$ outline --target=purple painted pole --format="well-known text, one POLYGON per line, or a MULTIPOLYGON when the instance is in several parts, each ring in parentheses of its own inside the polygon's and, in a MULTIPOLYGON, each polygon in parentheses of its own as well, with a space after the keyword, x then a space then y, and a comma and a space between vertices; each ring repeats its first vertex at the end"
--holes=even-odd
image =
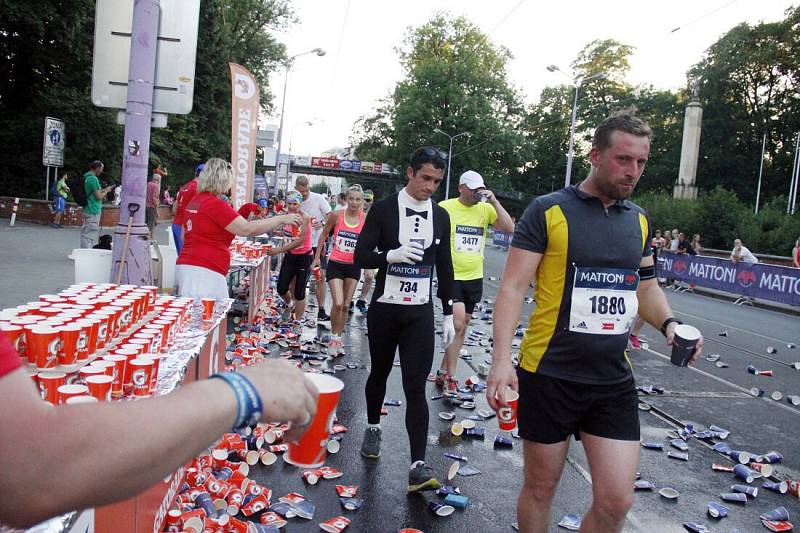
POLYGON ((149 244, 149 232, 145 222, 145 205, 152 108, 157 48, 157 36, 160 13, 160 0, 134 0, 132 28, 123 152, 122 189, 119 222, 114 234, 111 282, 116 282, 120 267, 122 271, 121 284, 152 285, 152 275, 149 244), (128 235, 129 221, 131 215, 130 230, 128 235), (125 241, 129 244, 125 251, 125 241))

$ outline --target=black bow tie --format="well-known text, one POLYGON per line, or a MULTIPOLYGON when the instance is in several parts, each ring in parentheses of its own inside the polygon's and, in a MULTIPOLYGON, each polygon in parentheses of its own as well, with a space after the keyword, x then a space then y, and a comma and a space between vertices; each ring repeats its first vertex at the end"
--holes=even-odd
POLYGON ((406 217, 417 216, 419 216, 427 220, 428 212, 426 211, 416 211, 410 208, 406 207, 406 217))

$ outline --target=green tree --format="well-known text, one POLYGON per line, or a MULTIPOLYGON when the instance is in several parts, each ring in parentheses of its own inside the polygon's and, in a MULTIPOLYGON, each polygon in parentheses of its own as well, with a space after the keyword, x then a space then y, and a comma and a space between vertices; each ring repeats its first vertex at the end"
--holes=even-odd
POLYGON ((700 96, 704 106, 703 126, 697 184, 702 188, 711 188, 720 183, 733 190, 748 203, 753 203, 760 162, 762 135, 767 134, 767 155, 765 159, 763 193, 766 198, 786 192, 792 165, 794 144, 793 137, 800 127, 800 103, 797 98, 797 86, 800 81, 800 9, 792 8, 783 21, 751 25, 743 23, 733 28, 711 46, 702 60, 691 69, 690 76, 697 79, 701 86, 700 96))
MULTIPOLYGON (((95 4, 94 0, 0 0, 0 102, 0 140, 8 156, 0 184, 0 193, 36 196, 44 193, 44 170, 41 165, 41 147, 44 116, 55 116, 65 120, 67 140, 65 168, 74 172, 84 172, 89 161, 99 158, 106 163, 107 176, 118 178, 121 172, 120 161, 123 128, 115 123, 116 110, 96 108, 90 102, 95 4)), ((151 141, 151 162, 158 162, 171 170, 165 184, 183 183, 192 175, 193 164, 212 156, 230 157, 230 83, 227 64, 231 61, 242 64, 252 72, 260 83, 262 109, 271 110, 273 96, 269 89, 267 75, 285 59, 285 49, 270 35, 272 30, 284 28, 295 20, 287 0, 202 0, 200 14, 193 111, 190 115, 170 115, 167 129, 153 129, 151 141)))
POLYGON ((398 53, 405 75, 388 98, 381 101, 372 113, 359 119, 355 126, 352 139, 356 154, 359 158, 385 161, 402 168, 413 149, 425 143, 447 148, 450 140, 432 130, 438 128, 452 135, 467 131, 471 133, 470 139, 459 138, 454 145, 451 174, 455 176, 470 168, 481 172, 489 181, 491 186, 508 189, 528 159, 521 129, 525 114, 521 97, 511 86, 507 78, 507 64, 512 55, 507 49, 493 45, 477 27, 464 18, 439 13, 419 28, 409 30, 398 53))

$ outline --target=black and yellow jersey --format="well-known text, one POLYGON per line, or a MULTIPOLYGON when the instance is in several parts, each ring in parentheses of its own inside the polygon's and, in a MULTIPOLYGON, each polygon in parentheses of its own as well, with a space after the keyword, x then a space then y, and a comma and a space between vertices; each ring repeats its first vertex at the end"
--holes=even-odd
POLYGON ((536 277, 536 309, 529 319, 520 350, 520 366, 526 370, 561 379, 590 384, 615 384, 630 378, 631 367, 626 355, 628 332, 638 309, 636 290, 639 280, 638 271, 642 257, 652 254, 649 245, 649 224, 645 210, 627 200, 621 200, 606 209, 599 199, 588 195, 574 185, 533 200, 517 224, 512 243, 517 248, 543 254, 536 277))

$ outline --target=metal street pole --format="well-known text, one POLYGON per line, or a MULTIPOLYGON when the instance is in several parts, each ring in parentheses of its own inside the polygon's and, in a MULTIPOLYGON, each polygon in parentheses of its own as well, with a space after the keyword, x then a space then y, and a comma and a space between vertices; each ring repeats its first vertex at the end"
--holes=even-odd
POLYGON ((574 146, 574 135, 576 124, 576 119, 578 96, 579 89, 581 85, 581 80, 577 79, 574 83, 575 92, 574 99, 574 103, 572 111, 570 130, 568 154, 567 165, 565 177, 565 187, 569 186, 571 182, 571 176, 573 160, 574 146))
MULTIPOLYGON (((314 53, 318 56, 323 57, 326 53, 324 49, 316 48, 309 51, 294 55, 287 59, 285 66, 285 70, 284 91, 282 99, 281 111, 278 135, 278 142, 274 175, 273 180, 273 194, 276 194, 278 190, 278 180, 280 169, 281 152, 283 140, 283 128, 288 81, 290 71, 293 61, 298 57, 309 54, 314 53)), ((287 188, 288 186, 288 173, 287 175, 287 188)))
POLYGON ((756 199, 755 210, 755 214, 758 214, 759 209, 760 193, 762 181, 763 170, 765 149, 766 138, 767 134, 764 133, 762 141, 762 146, 760 166, 758 180, 756 199))
POLYGON ((149 243, 149 230, 145 223, 146 180, 148 171, 152 108, 156 61, 157 40, 160 14, 160 0, 141 0, 133 3, 133 11, 124 134, 121 203, 119 207, 119 221, 114 234, 111 280, 116 280, 121 268, 121 284, 152 285, 152 274, 149 243))
MULTIPOLYGON (((791 205, 790 214, 793 215, 795 214, 798 187, 800 184, 800 150, 796 150, 796 162, 795 169, 793 178, 794 182, 794 191, 790 195, 790 199, 791 205)), ((800 147, 800 133, 798 133, 798 147, 800 147)))
POLYGON ((800 155, 800 131, 797 135, 797 140, 794 145, 794 164, 792 167, 792 178, 789 182, 789 201, 786 206, 786 215, 791 214, 792 210, 792 196, 794 192, 795 184, 797 180, 797 175, 798 161, 798 155, 800 155))
POLYGON ((450 140, 448 154, 448 160, 447 173, 446 182, 445 199, 449 199, 450 178, 451 166, 452 153, 453 137, 450 137, 450 140))

